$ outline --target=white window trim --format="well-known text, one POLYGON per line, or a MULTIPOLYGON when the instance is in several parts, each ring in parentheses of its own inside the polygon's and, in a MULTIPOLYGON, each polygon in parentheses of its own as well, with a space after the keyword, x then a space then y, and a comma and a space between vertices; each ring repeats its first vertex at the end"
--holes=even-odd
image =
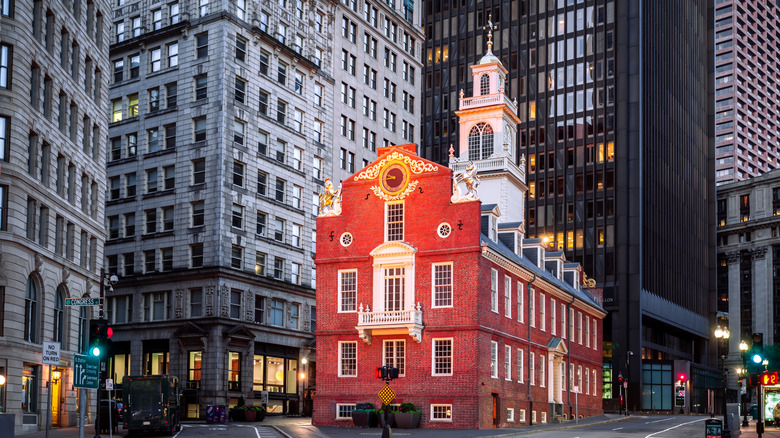
POLYGON ((342 273, 355 272, 355 276, 356 286, 358 281, 357 274, 357 269, 345 269, 338 271, 338 294, 337 313, 356 313, 358 308, 357 297, 357 286, 355 291, 356 299, 355 306, 355 310, 351 310, 347 311, 342 310, 342 273))
POLYGON ((378 292, 373 293, 371 306, 376 311, 380 311, 385 308, 385 296, 384 292, 385 284, 385 269, 404 267, 404 282, 405 300, 403 304, 403 310, 413 310, 416 304, 415 297, 415 254, 416 250, 403 242, 394 241, 392 242, 386 242, 371 251, 370 256, 373 257, 373 290, 378 292))
POLYGON ((350 406, 354 409, 356 405, 355 403, 338 403, 336 404, 335 415, 335 420, 339 421, 350 420, 351 422, 352 418, 351 415, 348 417, 340 417, 339 415, 340 411, 340 407, 345 406, 350 406))
POLYGON ((384 210, 384 242, 392 242, 388 240, 388 210, 390 205, 403 204, 403 210, 402 227, 403 229, 401 239, 392 241, 393 242, 403 242, 405 239, 405 222, 406 210, 404 201, 396 201, 392 202, 386 202, 384 210))
POLYGON ((539 298, 540 331, 546 331, 546 298, 544 294, 540 293, 539 298))
POLYGON ((597 334, 598 332, 598 328, 597 319, 593 317, 592 322, 592 332, 591 334, 593 339, 592 342, 592 346, 594 350, 598 350, 598 344, 597 342, 598 338, 597 334))
POLYGON ((530 293, 529 307, 530 319, 530 323, 531 327, 536 327, 536 316, 535 312, 536 312, 535 306, 536 296, 536 290, 533 288, 531 288, 530 293))
POLYGON ((450 404, 431 404, 430 407, 430 414, 429 421, 434 422, 446 422, 450 423, 453 421, 452 418, 452 405, 450 404), (451 412, 450 418, 436 418, 436 420, 433 416, 434 411, 434 407, 445 407, 449 408, 450 414, 451 412))
POLYGON ((454 358, 454 348, 455 350, 454 338, 450 337, 451 338, 432 338, 431 345, 431 376, 452 376, 454 372, 455 363, 454 358), (436 341, 446 341, 449 340, 451 347, 450 365, 451 373, 436 373, 435 363, 436 355, 435 356, 436 341))
POLYGON ((512 282, 511 281, 511 277, 505 274, 504 279, 504 298, 505 304, 504 315, 509 318, 511 318, 511 307, 512 299, 511 286, 512 282))
POLYGON ((491 341, 490 357, 490 361, 492 365, 491 374, 491 378, 498 379, 498 341, 491 341))
POLYGON ((524 312, 525 304, 523 295, 524 291, 524 284, 518 280, 517 285, 517 293, 518 301, 517 299, 518 316, 518 320, 520 323, 524 323, 524 312))
POLYGON ((491 297, 490 295, 491 303, 491 311, 498 314, 498 272, 495 268, 491 268, 491 297))
POLYGON ((507 422, 511 422, 513 423, 515 422, 514 415, 514 408, 507 408, 506 410, 507 422))
POLYGON ((546 381, 547 377, 546 372, 546 358, 544 355, 540 355, 539 358, 539 376, 540 384, 539 386, 543 388, 546 387, 546 381))
POLYGON ((450 308, 454 307, 454 275, 453 262, 444 262, 440 263, 431 263, 431 308, 450 308), (451 304, 446 306, 442 306, 436 305, 435 272, 435 268, 438 266, 445 266, 450 265, 450 285, 451 289, 450 293, 451 297, 451 304))
POLYGON ((521 348, 517 348, 517 355, 518 373, 518 383, 523 383, 524 381, 524 376, 525 368, 523 360, 524 362, 524 350, 521 348))
POLYGON ((532 352, 530 352, 529 361, 529 383, 531 386, 535 386, 535 354, 532 352))
POLYGON ((512 347, 508 345, 505 345, 504 352, 505 353, 504 362, 505 380, 511 381, 512 379, 511 375, 512 371, 512 364, 511 360, 512 352, 512 347))
POLYGON ((551 328, 550 326, 552 335, 556 335, 557 325, 557 309, 556 305, 558 304, 556 302, 551 296, 550 301, 550 308, 551 328))
MULTIPOLYGON (((404 347, 404 364, 406 363, 406 343, 405 339, 387 339, 383 340, 382 347, 382 363, 383 365, 387 363, 386 350, 386 343, 391 342, 395 345, 395 343, 399 342, 403 343, 404 347)), ((405 371, 406 367, 404 366, 404 373, 399 373, 399 377, 405 377, 405 371)))
POLYGON ((338 358, 337 362, 338 372, 338 377, 353 378, 358 377, 357 366, 358 355, 357 352, 357 341, 338 341, 338 358), (356 367, 354 375, 346 375, 342 374, 342 344, 354 344, 356 349, 356 367))
POLYGON ((518 422, 523 423, 527 422, 526 421, 526 410, 524 409, 520 409, 520 413, 519 415, 518 422))

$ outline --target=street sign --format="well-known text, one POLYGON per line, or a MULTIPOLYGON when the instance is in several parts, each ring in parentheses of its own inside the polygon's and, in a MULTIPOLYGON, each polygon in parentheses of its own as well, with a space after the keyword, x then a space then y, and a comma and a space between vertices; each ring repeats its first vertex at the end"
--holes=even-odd
POLYGON ((388 405, 392 402, 396 395, 394 391, 390 388, 387 383, 378 393, 380 400, 382 400, 383 404, 388 405))
POLYGON ((43 342, 42 359, 42 364, 53 365, 59 365, 60 361, 60 342, 43 342))
POLYGON ((106 383, 105 388, 107 390, 113 390, 114 388, 114 380, 112 379, 106 379, 106 383))
POLYGON ((685 405, 685 393, 686 391, 684 386, 676 386, 675 391, 675 406, 678 407, 684 407, 685 405))
POLYGON ((94 306, 102 304, 102 298, 66 298, 65 303, 66 306, 94 306))
POLYGON ((99 385, 99 373, 100 359, 97 357, 92 357, 75 353, 74 358, 74 387, 77 388, 98 389, 99 385))

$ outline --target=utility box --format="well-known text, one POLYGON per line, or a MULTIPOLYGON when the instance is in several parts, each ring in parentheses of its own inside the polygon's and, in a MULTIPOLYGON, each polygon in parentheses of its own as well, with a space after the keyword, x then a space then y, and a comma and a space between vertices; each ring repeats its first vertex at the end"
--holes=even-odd
POLYGON ((14 438, 15 424, 15 414, 0 414, 0 436, 7 438, 14 438))
POLYGON ((705 420, 705 434, 706 438, 722 438, 722 421, 719 419, 710 418, 705 420))

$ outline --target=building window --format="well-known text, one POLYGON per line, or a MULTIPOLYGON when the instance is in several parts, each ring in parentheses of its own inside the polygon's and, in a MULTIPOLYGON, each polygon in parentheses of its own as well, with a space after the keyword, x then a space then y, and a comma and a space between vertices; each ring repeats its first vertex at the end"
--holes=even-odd
MULTIPOLYGON (((12 56, 12 46, 5 44, 0 44, 0 88, 7 89, 11 89, 12 56)), ((3 0, 4 4, 13 0, 3 0)), ((5 6, 2 10, 6 10, 5 6)))
POLYGON ((265 297, 259 295, 255 295, 254 314, 254 323, 259 324, 263 324, 265 319, 264 317, 265 309, 265 297))
POLYGON ((432 350, 432 375, 437 376, 451 376, 453 373, 453 341, 452 337, 447 339, 433 339, 432 350))
POLYGON ((517 364, 518 382, 522 383, 524 378, 523 379, 524 371, 524 362, 523 355, 524 357, 524 352, 525 351, 518 347, 517 352, 517 364))
POLYGON ((27 342, 38 343, 38 323, 39 319, 38 314, 38 284, 32 276, 29 276, 27 282, 25 300, 25 310, 24 319, 25 323, 24 330, 24 340, 27 342))
POLYGON ((357 270, 350 270, 348 271, 339 271, 339 312, 356 312, 357 310, 356 302, 357 290, 357 270))
POLYGON ((431 404, 431 408, 430 421, 435 422, 452 422, 452 404, 431 404))
POLYGON ((148 293, 143 295, 143 321, 162 321, 166 319, 167 299, 167 292, 155 292, 153 293, 148 293))
POLYGON ((243 248, 237 245, 232 245, 231 252, 231 267, 237 269, 242 269, 243 252, 243 248))
POLYGON ((236 60, 240 61, 245 62, 246 58, 246 52, 247 40, 238 36, 236 38, 236 49, 235 54, 236 60))
POLYGON ((405 340, 385 340, 383 343, 384 359, 383 361, 384 365, 398 368, 399 372, 399 376, 405 376, 405 340))
POLYGON ((452 307, 453 303, 452 272, 452 263, 445 263, 441 264, 432 264, 433 286, 433 307, 452 307))
POLYGON ((274 260, 274 268, 273 277, 278 280, 283 280, 284 274, 285 259, 284 259, 280 257, 275 257, 274 260))
POLYGON ((242 292, 241 290, 231 289, 230 296, 230 319, 240 319, 241 312, 242 292))
POLYGON ((493 129, 488 123, 479 123, 472 128, 469 134, 468 140, 469 158, 471 160, 487 159, 493 152, 493 129))
POLYGON ((242 205, 237 204, 233 204, 232 209, 232 216, 231 227, 238 229, 243 229, 243 213, 244 209, 242 205))
POLYGON ((192 268, 199 268, 203 266, 203 243, 199 243, 190 245, 190 257, 191 259, 190 264, 192 268))
MULTIPOLYGON (((65 295, 61 286, 57 288, 53 313, 53 341, 62 343, 67 340, 63 337, 65 329, 64 326, 64 313, 65 295)), ((67 347, 66 345, 62 345, 63 349, 67 347)))
POLYGON ((346 342, 339 342, 339 368, 338 377, 357 377, 357 341, 352 341, 346 342))
POLYGON ((498 362, 498 343, 495 341, 491 341, 490 358, 490 369, 492 378, 498 378, 498 368, 497 370, 498 362))
POLYGON ((492 267, 491 272, 491 311, 497 313, 498 313, 498 271, 492 267))
POLYGON ((194 119, 193 118, 194 132, 194 138, 195 142, 206 141, 206 117, 199 117, 194 119))
POLYGON ((205 184, 205 159, 197 159, 192 161, 192 185, 205 184))
POLYGON ((241 361, 239 352, 229 351, 228 356, 228 391, 241 391, 240 370, 240 365, 241 361))
POLYGON ((276 299, 272 299, 270 304, 270 308, 268 318, 268 324, 280 327, 284 327, 284 316, 285 302, 281 300, 276 299))
POLYGON ((195 77, 195 100, 205 99, 207 96, 207 90, 208 92, 207 85, 208 85, 207 80, 207 75, 203 74, 205 75, 200 75, 195 77))
MULTIPOLYGON (((290 309, 290 329, 294 330, 298 330, 299 319, 300 315, 300 304, 291 304, 290 309)), ((297 264, 292 264, 295 265, 297 264)))
POLYGON ((386 204, 386 241, 403 241, 404 235, 404 202, 398 203, 390 203, 386 204))

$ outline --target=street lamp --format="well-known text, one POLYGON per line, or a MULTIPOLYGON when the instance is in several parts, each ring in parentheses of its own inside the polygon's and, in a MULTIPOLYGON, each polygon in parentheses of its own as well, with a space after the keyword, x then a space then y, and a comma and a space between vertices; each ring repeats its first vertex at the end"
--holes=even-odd
MULTIPOLYGON (((744 387, 744 391, 741 395, 742 406, 743 416, 742 427, 748 427, 749 424, 747 418, 747 410, 746 405, 749 398, 749 388, 748 383, 743 380, 744 387)), ((748 371, 746 368, 746 356, 748 348, 749 348, 747 343, 744 339, 739 342, 739 348, 743 364, 742 373, 744 373, 743 379, 748 376, 748 371)))
POLYGON ((725 367, 725 361, 728 351, 728 341, 730 333, 727 327, 723 328, 719 325, 718 325, 714 333, 719 342, 719 346, 722 344, 726 344, 726 354, 721 354, 722 385, 723 387, 723 421, 722 438, 731 438, 731 433, 729 427, 728 420, 726 395, 727 391, 727 371, 725 367))

